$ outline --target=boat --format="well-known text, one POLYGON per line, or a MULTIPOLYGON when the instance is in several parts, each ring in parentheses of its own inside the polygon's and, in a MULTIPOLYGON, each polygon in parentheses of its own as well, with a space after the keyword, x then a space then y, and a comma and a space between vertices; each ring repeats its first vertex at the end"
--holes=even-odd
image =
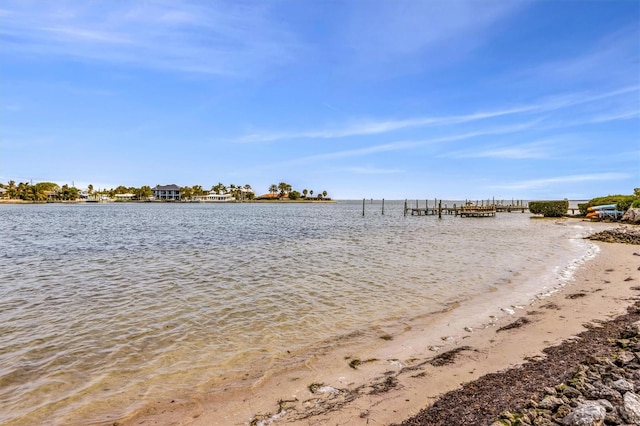
POLYGON ((621 217, 625 213, 616 209, 616 204, 610 204, 604 205, 592 206, 587 208, 587 213, 586 217, 591 218, 602 218, 617 219, 621 217))

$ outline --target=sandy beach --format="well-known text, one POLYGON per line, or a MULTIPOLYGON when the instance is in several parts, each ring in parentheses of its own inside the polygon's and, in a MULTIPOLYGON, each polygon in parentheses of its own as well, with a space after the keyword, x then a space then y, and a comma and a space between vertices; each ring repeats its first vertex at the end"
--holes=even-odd
MULTIPOLYGON (((446 393, 483 376, 522 364, 526 360, 542 356, 543 349, 560 343, 585 330, 590 325, 611 319, 622 314, 639 293, 632 288, 640 283, 640 248, 636 245, 609 243, 596 243, 600 249, 598 254, 579 268, 568 285, 552 289, 551 294, 537 295, 529 305, 507 307, 500 316, 485 315, 481 307, 468 315, 446 312, 436 319, 416 318, 394 330, 376 330, 377 336, 354 336, 363 343, 355 353, 352 344, 320 347, 315 355, 305 360, 300 368, 287 370, 267 377, 249 378, 251 390, 228 388, 205 395, 198 401, 159 401, 140 415, 117 423, 122 424, 241 425, 245 424, 336 425, 385 425, 401 422, 411 417, 446 393)), ((602 229, 612 226, 602 224, 602 229)))

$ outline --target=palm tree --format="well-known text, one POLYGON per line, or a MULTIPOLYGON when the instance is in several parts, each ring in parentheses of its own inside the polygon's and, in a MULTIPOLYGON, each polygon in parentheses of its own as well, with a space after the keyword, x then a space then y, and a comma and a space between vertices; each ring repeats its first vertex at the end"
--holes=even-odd
POLYGON ((219 195, 222 193, 226 193, 227 191, 227 189, 225 185, 219 182, 218 184, 213 187, 212 186, 212 191, 219 195))
POLYGON ((314 191, 312 190, 310 190, 309 193, 312 198, 314 191))
POLYGON ((325 190, 322 192, 323 198, 327 196, 328 192, 325 190))
POLYGON ((274 184, 271 184, 269 188, 269 193, 272 194, 276 194, 278 191, 278 186, 274 184))
POLYGON ((194 185, 192 188, 193 196, 202 196, 204 193, 202 186, 198 185, 194 185))
POLYGON ((284 197, 284 195, 288 192, 287 189, 291 186, 284 182, 280 182, 278 185, 278 188, 280 192, 280 197, 284 197))
POLYGON ((308 190, 307 189, 303 189, 303 190, 302 192, 304 197, 306 198, 307 194, 308 194, 308 190))
POLYGON ((16 198, 17 194, 17 189, 15 183, 15 181, 11 180, 8 183, 8 194, 9 198, 16 198))

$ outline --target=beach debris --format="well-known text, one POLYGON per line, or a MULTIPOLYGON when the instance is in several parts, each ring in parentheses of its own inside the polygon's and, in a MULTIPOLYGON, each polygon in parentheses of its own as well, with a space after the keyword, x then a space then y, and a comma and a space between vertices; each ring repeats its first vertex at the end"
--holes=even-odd
POLYGON ((560 306, 555 303, 551 302, 541 306, 541 308, 547 309, 551 310, 551 309, 555 310, 559 310, 561 309, 560 306))
POLYGON ((522 317, 517 320, 496 330, 496 332, 499 332, 512 329, 519 328, 531 322, 532 321, 525 317, 522 317))
POLYGON ((392 389, 396 388, 398 386, 398 382, 397 378, 392 376, 387 376, 383 382, 377 382, 370 385, 370 387, 373 389, 368 392, 369 395, 375 395, 388 392, 392 389))
POLYGON ((312 384, 308 386, 308 390, 313 394, 322 394, 327 393, 331 395, 336 395, 340 393, 340 390, 334 387, 326 385, 323 383, 312 383, 312 384))
POLYGON ((367 363, 375 362, 379 360, 378 359, 372 358, 366 360, 362 360, 355 358, 357 359, 354 359, 349 362, 349 366, 354 369, 356 369, 361 365, 367 363))
POLYGON ((570 294, 565 297, 567 299, 576 299, 584 297, 588 294, 585 293, 572 293, 574 294, 570 294))
POLYGON ((269 425, 283 417, 290 410, 295 409, 295 405, 291 405, 298 402, 298 399, 288 400, 284 400, 280 399, 282 400, 278 400, 278 410, 276 414, 267 413, 263 414, 258 414, 253 417, 250 421, 249 426, 265 426, 269 425))
POLYGON ((445 336, 441 337, 441 340, 446 341, 450 341, 454 340, 454 337, 452 336, 445 336))
POLYGON ((469 346, 461 346, 438 355, 432 359, 428 363, 435 367, 439 367, 450 364, 454 363, 456 358, 461 352, 465 351, 469 351, 474 350, 469 346))
POLYGON ((385 334, 381 336, 380 335, 380 339, 387 341, 389 341, 393 340, 393 336, 389 335, 390 334, 385 334))
POLYGON ((501 308, 502 311, 508 313, 510 315, 514 315, 515 313, 515 311, 513 309, 509 308, 501 308))
POLYGON ((464 327, 464 330, 470 333, 474 332, 472 331, 474 330, 470 327, 464 327))
POLYGON ((438 352, 443 346, 430 345, 432 346, 428 346, 428 350, 436 352, 438 352))
POLYGON ((403 366, 402 362, 400 360, 396 359, 391 359, 387 360, 391 365, 402 368, 403 366))

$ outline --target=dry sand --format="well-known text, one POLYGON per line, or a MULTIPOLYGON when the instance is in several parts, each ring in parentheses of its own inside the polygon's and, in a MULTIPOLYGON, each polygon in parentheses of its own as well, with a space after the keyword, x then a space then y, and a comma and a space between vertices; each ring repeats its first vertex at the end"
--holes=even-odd
MULTIPOLYGON (((492 321, 469 322, 465 315, 449 315, 445 321, 430 321, 426 318, 417 318, 400 330, 379 330, 378 337, 392 337, 391 341, 370 335, 372 343, 359 346, 356 354, 352 345, 322 348, 300 368, 289 370, 254 381, 250 389, 228 389, 204 395, 200 401, 161 401, 149 408, 142 415, 117 423, 124 425, 171 425, 246 425, 253 420, 255 424, 318 425, 385 425, 402 422, 433 402, 441 395, 481 376, 521 364, 527 359, 541 356, 543 348, 557 344, 585 330, 584 324, 607 320, 624 313, 637 292, 630 288, 640 285, 640 246, 597 242, 602 251, 579 269, 571 282, 557 292, 492 321), (518 321, 524 325, 498 332, 499 328, 518 321)), ((474 318, 483 317, 474 311, 474 318)))

